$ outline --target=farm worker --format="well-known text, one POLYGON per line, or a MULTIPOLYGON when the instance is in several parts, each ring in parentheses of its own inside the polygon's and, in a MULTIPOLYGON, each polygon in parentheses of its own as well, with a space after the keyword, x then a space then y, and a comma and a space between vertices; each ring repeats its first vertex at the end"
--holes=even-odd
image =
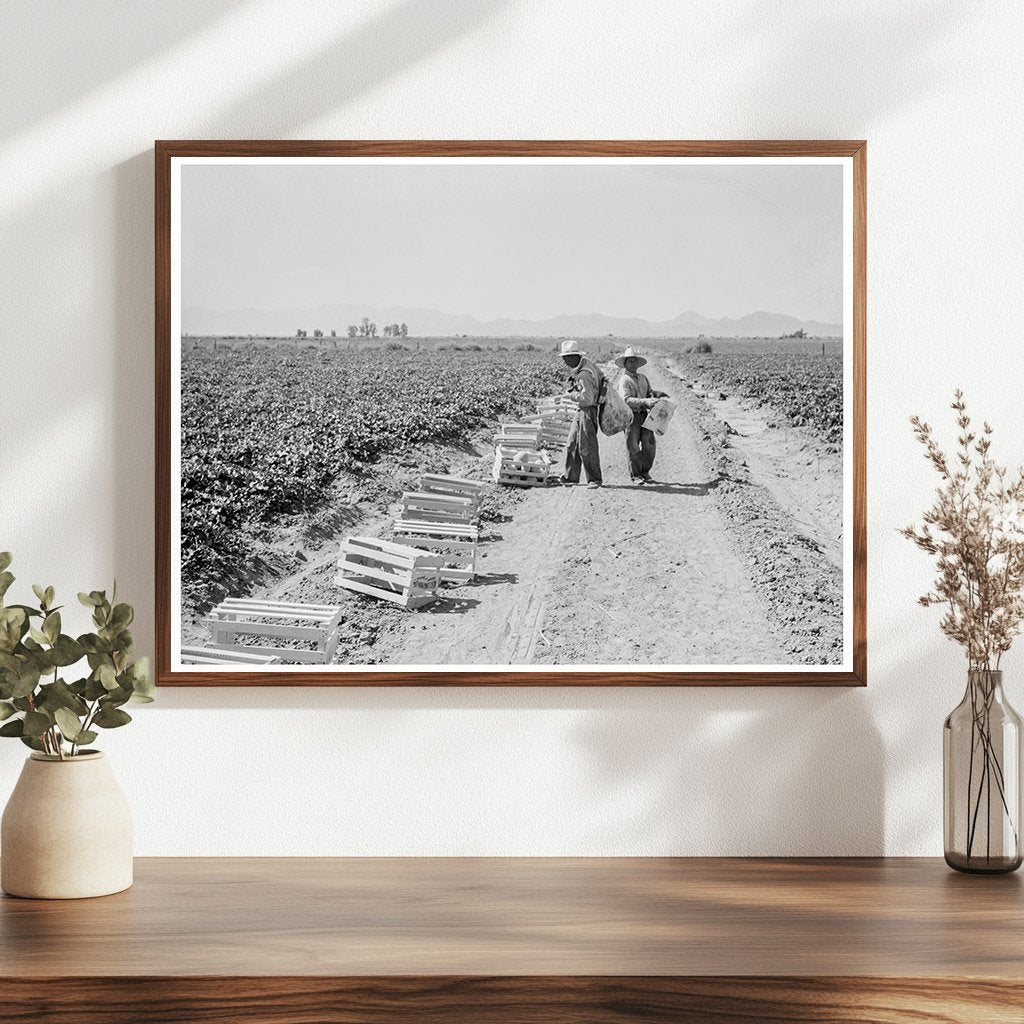
POLYGON ((576 484, 580 482, 581 468, 586 472, 587 488, 596 489, 602 484, 598 436, 598 420, 603 378, 601 371, 586 355, 575 340, 566 340, 561 345, 561 358, 570 371, 568 394, 576 400, 578 407, 571 424, 565 459, 565 473, 561 479, 563 483, 576 484))
POLYGON ((633 412, 633 421, 625 436, 627 456, 631 480, 640 485, 653 482, 650 476, 656 454, 656 434, 644 426, 648 413, 658 399, 668 397, 666 393, 652 389, 648 377, 639 372, 639 368, 647 363, 646 359, 636 353, 632 347, 627 347, 623 354, 615 359, 616 365, 623 370, 617 382, 619 393, 633 412))

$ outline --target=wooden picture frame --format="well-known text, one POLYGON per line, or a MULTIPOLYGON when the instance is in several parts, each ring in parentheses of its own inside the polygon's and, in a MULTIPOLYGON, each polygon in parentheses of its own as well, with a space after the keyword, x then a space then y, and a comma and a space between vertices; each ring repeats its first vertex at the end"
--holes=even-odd
MULTIPOLYGON (((866 686, 866 142, 856 141, 159 141, 155 143, 156 561, 156 678, 160 686, 293 686, 297 685, 394 686, 694 686, 866 686), (235 665, 230 671, 172 661, 175 580, 172 575, 172 484, 174 380, 172 332, 177 321, 172 303, 173 244, 179 230, 171 211, 174 167, 182 161, 201 159, 408 158, 698 158, 787 161, 836 159, 847 167, 850 183, 845 214, 849 245, 845 272, 853 283, 847 306, 851 328, 843 340, 844 359, 848 359, 844 445, 849 457, 847 543, 843 573, 849 573, 844 624, 846 641, 842 664, 808 671, 800 668, 664 670, 654 666, 592 670, 567 668, 541 671, 524 666, 448 671, 442 667, 389 670, 364 666, 322 668, 316 671, 235 665)), ((327 623, 312 622, 314 631, 327 623)), ((180 351, 180 322, 176 342, 180 351)))

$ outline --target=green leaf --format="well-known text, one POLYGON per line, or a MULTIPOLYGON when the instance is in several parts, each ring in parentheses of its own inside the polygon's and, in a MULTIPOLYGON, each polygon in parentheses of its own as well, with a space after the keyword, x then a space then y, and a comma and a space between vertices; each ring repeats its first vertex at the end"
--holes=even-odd
POLYGON ((128 683, 106 693, 102 703, 105 706, 119 707, 129 702, 133 694, 133 690, 129 681, 128 683))
POLYGON ((12 561, 12 556, 10 552, 6 551, 0 551, 0 571, 6 570, 10 565, 12 561))
POLYGON ((79 736, 82 731, 82 722, 76 714, 67 708, 61 707, 54 712, 54 716, 56 723, 64 737, 72 742, 79 742, 79 736))
POLYGON ((38 666, 30 665, 23 666, 18 682, 14 686, 11 693, 12 698, 24 698, 30 696, 35 690, 39 682, 40 676, 40 670, 38 666))
POLYGON ((106 690, 111 691, 117 689, 119 685, 115 671, 112 665, 102 663, 96 671, 96 676, 106 690))
POLYGON ((53 611, 47 616, 42 625, 41 629, 51 644, 55 643, 61 632, 61 618, 59 612, 53 611))
POLYGON ((125 628, 117 632, 115 643, 117 650, 123 654, 129 653, 133 646, 133 635, 129 629, 125 628))
POLYGON ((28 617, 22 608, 15 607, 0 609, 0 649, 12 653, 27 630, 28 617))
POLYGON ((134 618, 134 611, 131 605, 125 603, 121 603, 114 606, 111 616, 110 623, 113 627, 120 629, 126 627, 131 624, 134 618))
POLYGON ((0 737, 20 737, 24 735, 24 721, 19 718, 7 722, 0 727, 0 737))
POLYGON ((79 746, 93 742, 97 738, 98 734, 97 732, 90 730, 81 731, 75 741, 79 746))
POLYGON ((149 657, 142 657, 132 664, 127 671, 131 679, 134 693, 133 693, 132 703, 151 703, 155 698, 156 689, 152 678, 150 661, 149 657))
POLYGON ((43 645, 49 645, 51 642, 48 636, 40 630, 32 626, 29 631, 29 635, 36 644, 43 645))
POLYGON ((98 603, 98 601, 95 592, 88 594, 82 592, 78 592, 78 599, 80 603, 87 607, 95 607, 98 603))
POLYGON ((87 701, 94 701, 105 696, 108 692, 97 677, 94 674, 89 676, 85 682, 85 686, 82 695, 87 701))
POLYGON ((15 578, 12 574, 6 571, 2 571, 0 574, 0 599, 2 599, 13 582, 14 582, 15 578))
MULTIPOLYGON (((93 722, 96 726, 106 729, 116 728, 127 724, 132 721, 131 716, 120 708, 107 705, 103 705, 94 717, 93 722)), ((2 727, 0 727, 0 734, 2 734, 2 727)))
MULTIPOLYGON (((88 653, 103 654, 109 654, 112 650, 110 643, 106 638, 91 633, 89 634, 84 634, 77 639, 79 643, 88 653)), ((91 667, 95 667, 90 660, 91 667)))
POLYGON ((46 607, 52 609, 53 603, 55 599, 55 588, 52 586, 47 586, 44 595, 46 607))
POLYGON ((75 640, 69 636, 61 634, 55 642, 51 653, 54 665, 63 667, 73 665, 84 657, 86 653, 83 647, 75 640))
POLYGON ((33 583, 31 588, 39 601, 41 606, 45 608, 47 606, 46 595, 46 588, 33 583))
MULTIPOLYGON (((45 752, 45 748, 40 740, 34 737, 29 737, 22 735, 20 738, 22 743, 36 751, 45 752)), ((2 728, 0 728, 0 735, 2 735, 2 728)))
POLYGON ((96 651, 96 642, 99 638, 94 634, 88 633, 78 636, 77 641, 87 653, 87 655, 93 655, 96 651))
POLYGON ((40 687, 39 697, 36 702, 37 709, 54 712, 59 708, 67 709, 79 717, 83 717, 88 711, 88 706, 68 685, 62 678, 40 687))
POLYGON ((0 701, 0 721, 3 721, 9 718, 17 712, 17 710, 9 701, 0 701))
POLYGON ((9 608, 18 608, 22 610, 27 617, 33 617, 44 618, 43 612, 34 607, 20 604, 13 604, 6 606, 9 608))
POLYGON ((49 715, 36 711, 30 711, 25 714, 23 726, 23 734, 30 737, 39 737, 48 731, 52 724, 49 715))

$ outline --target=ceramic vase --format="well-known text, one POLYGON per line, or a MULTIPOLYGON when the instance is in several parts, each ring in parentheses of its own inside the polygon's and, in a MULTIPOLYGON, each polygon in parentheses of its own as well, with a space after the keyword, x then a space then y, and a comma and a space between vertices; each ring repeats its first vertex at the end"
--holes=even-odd
POLYGON ((10 895, 43 899, 70 899, 108 895, 131 887, 133 879, 132 822, 128 805, 103 752, 89 751, 62 760, 52 755, 33 753, 25 763, 0 823, 0 887, 10 895))

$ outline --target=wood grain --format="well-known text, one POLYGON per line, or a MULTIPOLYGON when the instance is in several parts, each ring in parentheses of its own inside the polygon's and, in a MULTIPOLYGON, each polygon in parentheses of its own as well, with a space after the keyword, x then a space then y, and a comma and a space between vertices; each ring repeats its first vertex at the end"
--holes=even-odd
POLYGON ((1024 893, 1019 875, 977 877, 953 873, 938 859, 797 860, 578 858, 259 858, 159 859, 137 859, 136 886, 121 894, 89 901, 0 900, 0 950, 7 974, 42 977, 64 974, 101 975, 462 976, 546 975, 1017 977, 1024 973, 1024 893))
POLYGON ((867 564, 866 495, 866 147, 864 140, 664 140, 642 141, 616 140, 391 140, 164 140, 155 142, 156 462, 156 671, 158 685, 205 686, 737 686, 864 686, 867 678, 866 578, 867 564), (582 157, 618 156, 851 157, 853 161, 853 500, 853 579, 852 670, 808 674, 796 672, 534 672, 527 670, 492 672, 279 672, 171 672, 170 475, 170 388, 171 384, 170 293, 171 244, 170 179, 172 157, 237 156, 420 156, 559 156, 582 157))
POLYGON ((5 1024, 173 1024, 202 1021, 218 1024, 524 1024, 848 1024, 1021 1024, 1023 999, 1020 983, 1003 980, 963 980, 847 978, 822 979, 550 977, 507 978, 188 978, 66 978, 59 981, 0 979, 0 1006, 5 1024))
POLYGON ((4 898, 0 903, 0 1020, 112 1024, 194 1020, 267 1024, 397 1022, 610 1024, 626 1021, 869 1024, 946 1022, 1019 1024, 1024 1018, 1024 890, 1018 875, 983 877, 952 874, 939 859, 768 860, 691 859, 144 859, 137 861, 136 886, 125 893, 94 900, 51 902, 4 898))

